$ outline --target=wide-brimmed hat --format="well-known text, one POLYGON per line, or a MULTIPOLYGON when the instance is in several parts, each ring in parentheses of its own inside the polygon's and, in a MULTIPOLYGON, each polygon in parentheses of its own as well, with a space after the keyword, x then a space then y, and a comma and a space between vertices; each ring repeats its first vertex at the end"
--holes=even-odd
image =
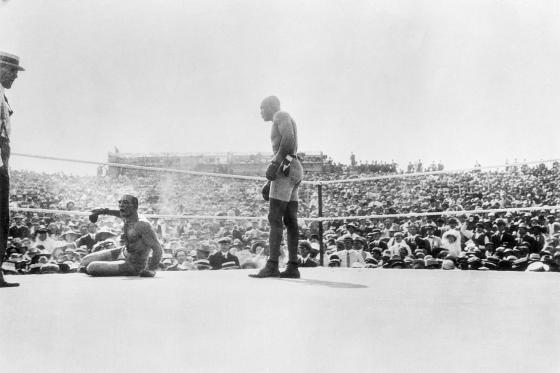
POLYGON ((0 51, 0 65, 7 65, 15 68, 19 71, 25 71, 25 70, 19 63, 19 57, 5 52, 0 51))

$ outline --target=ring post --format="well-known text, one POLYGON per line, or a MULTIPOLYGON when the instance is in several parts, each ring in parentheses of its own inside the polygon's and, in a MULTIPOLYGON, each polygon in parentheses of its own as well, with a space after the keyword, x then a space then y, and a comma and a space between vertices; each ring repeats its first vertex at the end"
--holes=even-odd
MULTIPOLYGON (((324 253, 323 236, 323 222, 319 220, 319 233, 320 255, 320 265, 323 266, 324 253)), ((323 206, 322 195, 322 185, 318 183, 318 216, 321 217, 323 216, 323 212, 322 210, 323 206)))

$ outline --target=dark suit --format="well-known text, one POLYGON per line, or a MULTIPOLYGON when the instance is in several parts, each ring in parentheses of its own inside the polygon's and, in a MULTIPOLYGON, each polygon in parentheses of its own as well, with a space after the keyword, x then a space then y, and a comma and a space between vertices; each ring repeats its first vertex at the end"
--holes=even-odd
POLYGON ((239 259, 234 255, 228 252, 225 257, 224 254, 220 251, 219 251, 209 256, 208 260, 213 270, 217 270, 222 268, 222 264, 228 262, 235 262, 238 267, 239 265, 239 259))
POLYGON ((388 250, 388 246, 386 242, 380 239, 381 240, 375 240, 371 242, 368 246, 369 252, 374 247, 378 247, 383 251, 388 250))
POLYGON ((76 242, 77 247, 79 248, 79 247, 84 245, 87 247, 88 253, 91 253, 94 244, 98 242, 88 234, 86 234, 78 239, 76 242))
POLYGON ((427 241, 419 235, 410 235, 406 237, 405 236, 404 240, 408 245, 413 253, 414 253, 416 249, 421 249, 425 251, 426 252, 430 252, 430 245, 428 241, 427 241))
POLYGON ((516 240, 518 246, 524 243, 528 245, 529 247, 529 252, 532 253, 537 253, 539 252, 537 240, 531 236, 527 234, 524 237, 518 236, 516 240))
POLYGON ((500 232, 497 232, 491 236, 491 242, 494 243, 495 247, 506 246, 512 248, 516 245, 516 241, 514 236, 511 234, 504 231, 502 235, 500 232))
POLYGON ((9 228, 9 231, 8 235, 14 238, 21 238, 21 239, 29 237, 30 233, 29 228, 23 225, 24 226, 18 227, 17 225, 13 225, 9 228))
POLYGON ((475 233, 472 238, 472 241, 478 246, 482 246, 484 247, 486 243, 486 240, 487 236, 489 239, 490 243, 491 241, 490 237, 484 232, 480 233, 475 233))

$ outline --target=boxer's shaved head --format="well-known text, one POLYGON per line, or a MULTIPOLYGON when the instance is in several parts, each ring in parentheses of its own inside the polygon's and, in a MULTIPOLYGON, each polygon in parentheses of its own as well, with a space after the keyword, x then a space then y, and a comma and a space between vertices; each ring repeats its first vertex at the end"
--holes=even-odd
POLYGON ((134 196, 127 194, 123 194, 119 202, 119 204, 126 201, 133 206, 133 207, 138 208, 138 199, 134 196))
POLYGON ((270 121, 274 118, 273 117, 276 112, 280 111, 280 103, 279 99, 275 96, 270 96, 265 98, 262 102, 260 107, 261 111, 261 115, 265 121, 270 121))

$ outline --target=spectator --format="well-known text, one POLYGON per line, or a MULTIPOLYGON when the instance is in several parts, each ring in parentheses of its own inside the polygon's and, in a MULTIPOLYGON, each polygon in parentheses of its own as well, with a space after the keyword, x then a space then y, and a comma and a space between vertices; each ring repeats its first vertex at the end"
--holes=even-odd
POLYGON ((393 256, 401 256, 401 248, 405 251, 407 255, 412 255, 412 252, 410 247, 406 242, 404 239, 404 235, 403 233, 399 231, 394 234, 394 243, 389 247, 390 255, 393 256))
POLYGON ((229 252, 231 243, 231 238, 227 237, 223 237, 218 240, 219 247, 219 251, 211 255, 208 259, 211 266, 213 270, 223 269, 225 263, 228 263, 228 267, 231 266, 231 261, 235 267, 239 268, 239 259, 234 255, 229 252))
POLYGON ((47 254, 51 254, 53 251, 55 247, 55 240, 48 236, 48 231, 46 227, 42 226, 40 226, 37 230, 37 236, 34 243, 35 247, 37 247, 41 246, 42 248, 42 252, 47 254))
POLYGON ((78 247, 85 246, 87 247, 88 253, 92 252, 93 246, 99 241, 96 239, 97 225, 94 223, 90 222, 87 226, 87 233, 83 235, 77 240, 76 244, 78 247))
POLYGON ((14 224, 10 226, 8 235, 11 237, 15 238, 19 238, 21 239, 29 237, 30 233, 28 227, 23 224, 23 222, 24 216, 19 214, 14 217, 15 224, 14 222, 14 224))

